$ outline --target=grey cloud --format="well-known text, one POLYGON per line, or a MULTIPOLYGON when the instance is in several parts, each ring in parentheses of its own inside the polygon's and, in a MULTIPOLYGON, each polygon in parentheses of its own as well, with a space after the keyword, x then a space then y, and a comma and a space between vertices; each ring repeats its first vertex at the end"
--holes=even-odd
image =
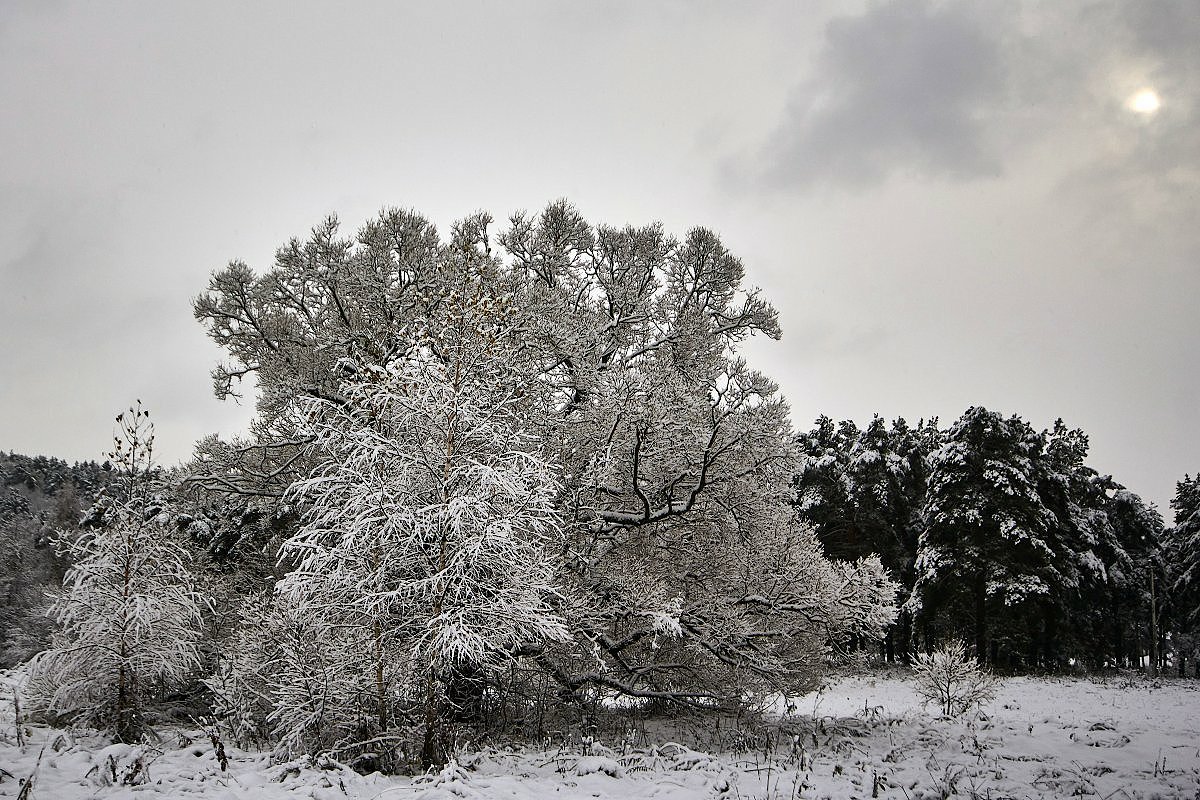
POLYGON ((822 183, 861 188, 877 185, 896 175, 962 181, 999 176, 1035 152, 1052 153, 1062 176, 1059 192, 1082 193, 1079 199, 1103 218, 1102 203, 1118 207, 1131 190, 1157 207, 1150 214, 1156 220, 1193 207, 1200 179, 1200 4, 1187 0, 1158 0, 1134 4, 1114 0, 1083 5, 1043 6, 962 2, 940 3, 896 1, 870 5, 861 16, 835 18, 826 25, 823 48, 803 82, 794 87, 783 118, 751 158, 725 165, 731 183, 779 189, 804 189, 822 183), (1144 85, 1154 85, 1163 97, 1164 109, 1152 119, 1138 119, 1120 107, 1127 96, 1144 85))
POLYGON ((1119 3, 1114 10, 1125 22, 1132 34, 1136 46, 1161 58, 1168 71, 1185 70, 1195 79, 1195 71, 1200 64, 1200 5, 1192 0, 1144 0, 1138 3, 1119 3))
POLYGON ((990 12, 979 14, 964 5, 936 5, 898 1, 872 5, 862 16, 836 18, 827 25, 825 47, 810 77, 794 90, 783 120, 757 159, 763 182, 777 186, 796 186, 825 181, 860 186, 878 183, 897 171, 914 171, 924 175, 961 179, 998 175, 1002 168, 1001 158, 989 138, 988 118, 1005 97, 1006 75, 996 29, 1005 23, 990 12))
POLYGON ((1082 156, 1055 188, 1056 199, 1082 211, 1077 222, 1080 239, 1089 243, 1100 259, 1117 268, 1146 269, 1148 264, 1167 274, 1193 270, 1200 253, 1200 232, 1194 223, 1200 213, 1200 56, 1200 5, 1190 0, 1159 0, 1135 4, 1112 2, 1092 5, 1069 21, 1076 35, 1069 55, 1080 66, 1075 94, 1100 98, 1100 102, 1076 103, 1070 108, 1082 156), (1112 106, 1126 99, 1117 89, 1127 94, 1144 86, 1151 86, 1162 96, 1162 109, 1151 117, 1143 118, 1112 106))

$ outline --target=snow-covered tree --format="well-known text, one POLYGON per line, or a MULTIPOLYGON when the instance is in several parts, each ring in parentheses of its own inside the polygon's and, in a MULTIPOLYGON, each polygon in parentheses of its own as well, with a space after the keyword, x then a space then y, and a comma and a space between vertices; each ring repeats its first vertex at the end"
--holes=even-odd
MULTIPOLYGON (((565 506, 575 518, 564 584, 575 641, 570 649, 551 648, 537 658, 567 692, 585 697, 603 693, 690 702, 737 701, 744 687, 793 686, 810 678, 829 637, 840 638, 844 616, 829 564, 811 535, 797 529, 791 506, 796 458, 787 408, 773 382, 750 368, 738 355, 739 342, 752 334, 780 335, 775 310, 753 290, 743 290, 744 266, 712 232, 696 228, 677 240, 655 225, 638 228, 593 227, 566 203, 554 203, 538 216, 516 215, 500 240, 517 272, 521 305, 534 311, 528 321, 529 339, 543 353, 541 381, 554 389, 544 439, 558 445, 559 460, 564 466, 565 506)), ((852 585, 846 594, 872 595, 867 585, 852 585)))
POLYGON ((998 685, 995 678, 970 657, 967 647, 959 640, 950 640, 937 647, 930 653, 921 653, 916 656, 913 668, 914 676, 914 687, 925 703, 936 703, 943 716, 961 715, 973 707, 987 702, 994 698, 998 685))
POLYGON ((836 598, 861 588, 861 597, 877 597, 869 582, 841 593, 822 590, 816 575, 834 574, 813 539, 794 530, 791 506, 796 455, 786 409, 775 384, 738 358, 739 343, 752 334, 779 335, 777 314, 754 290, 743 289, 744 267, 710 230, 696 229, 677 239, 657 225, 620 228, 590 225, 569 203, 556 202, 539 215, 516 214, 498 238, 488 235, 489 216, 480 213, 455 225, 445 243, 427 221, 412 212, 388 211, 362 228, 354 241, 339 240, 332 222, 279 250, 273 271, 260 277, 238 263, 217 274, 194 310, 233 360, 214 374, 219 395, 235 390, 239 377, 254 374, 261 395, 252 441, 223 448, 210 443, 192 481, 213 491, 280 496, 289 484, 307 479, 320 466, 311 436, 289 413, 295 397, 316 397, 337 408, 352 408, 346 393, 357 382, 407 369, 428 347, 422 331, 467 274, 491 299, 505 298, 514 342, 504 357, 521 376, 521 396, 514 401, 533 452, 552 466, 559 487, 551 501, 567 540, 554 580, 572 639, 524 649, 571 697, 586 698, 611 693, 689 701, 715 694, 735 701, 746 680, 789 683, 788 664, 818 662, 825 640, 846 618, 836 598), (784 658, 773 650, 777 638, 748 597, 771 597, 766 583, 793 572, 801 583, 789 590, 819 601, 820 614, 805 603, 771 600, 772 624, 806 631, 804 657, 784 658))
MULTIPOLYGON (((796 482, 798 491, 797 510, 802 519, 813 525, 826 552, 833 558, 852 561, 875 553, 900 584, 900 602, 906 601, 914 581, 914 568, 926 488, 929 455, 941 444, 936 418, 912 428, 901 418, 889 426, 877 415, 861 432, 851 420, 836 425, 827 417, 820 417, 813 430, 796 438, 802 453, 796 482)), ((884 649, 888 658, 907 658, 911 639, 911 619, 903 609, 895 627, 888 631, 884 649)))
POLYGON ((187 566, 189 555, 171 539, 171 526, 148 507, 152 477, 153 427, 140 405, 117 417, 119 431, 113 456, 120 478, 112 495, 100 501, 104 506, 104 525, 61 543, 72 565, 64 577, 63 588, 50 610, 59 625, 50 648, 31 660, 29 686, 31 706, 108 729, 122 742, 135 741, 145 729, 144 703, 183 686, 198 666, 201 616, 209 601, 197 589, 187 566))
POLYGON ((1056 549, 1056 520, 1038 493, 1040 459, 1044 445, 1043 437, 1017 416, 1007 418, 980 407, 972 407, 946 433, 944 445, 931 456, 929 485, 916 565, 916 582, 908 605, 927 630, 953 636, 972 633, 976 656, 982 664, 989 656, 995 622, 1012 620, 1019 611, 1037 618, 1039 603, 1051 597, 1061 580, 1056 549))
POLYGON ((1186 476, 1176 484, 1176 493, 1171 504, 1176 520, 1165 536, 1165 559, 1171 581, 1167 586, 1173 637, 1181 674, 1185 673, 1187 660, 1191 660, 1193 668, 1200 675, 1197 662, 1200 657, 1200 473, 1195 477, 1186 476))
POLYGON ((1040 461, 1039 495, 1056 518, 1059 585, 1041 609, 1040 642, 1032 642, 1044 663, 1053 664, 1072 658, 1095 667, 1135 664, 1141 658, 1137 642, 1147 642, 1150 611, 1150 572, 1162 583, 1159 549, 1163 523, 1156 509, 1108 476, 1100 474, 1085 464, 1089 446, 1088 436, 1080 429, 1069 429, 1060 418, 1046 435, 1046 446, 1040 461))
MULTIPOLYGON (((242 746, 266 747, 273 744, 276 758, 284 760, 303 754, 332 753, 359 766, 391 767, 392 731, 380 730, 380 699, 375 686, 378 667, 371 627, 328 610, 287 603, 269 594, 247 598, 240 612, 240 624, 225 642, 215 674, 205 681, 215 697, 214 710, 233 737, 242 746)), ((403 676, 397 673, 400 662, 383 664, 383 679, 388 687, 404 687, 403 676)), ((384 713, 399 705, 400 699, 388 694, 384 713)))
POLYGON ((489 297, 464 277, 461 288, 447 291, 436 314, 424 319, 414 349, 385 368, 345 364, 355 374, 339 386, 342 404, 320 399, 301 400, 299 430, 312 437, 311 447, 326 459, 321 469, 294 485, 290 496, 305 508, 303 527, 284 545, 282 556, 296 566, 276 587, 281 605, 359 639, 357 650, 369 664, 370 694, 380 734, 391 729, 395 707, 405 714, 420 706, 424 731, 422 759, 426 765, 444 760, 438 728, 450 710, 448 686, 457 674, 505 667, 523 647, 568 639, 552 580, 563 545, 562 521, 554 504, 559 491, 555 466, 546 461, 522 411, 526 380, 516 368, 514 330, 502 299, 489 297))
POLYGON ((1108 569, 1110 588, 1109 596, 1112 625, 1128 644, 1121 648, 1118 640, 1116 651, 1126 650, 1129 665, 1138 665, 1144 652, 1149 658, 1162 653, 1162 628, 1159 624, 1168 590, 1162 555, 1164 527, 1162 518, 1156 507, 1143 501, 1140 496, 1115 483, 1105 511, 1114 532, 1114 565, 1108 569))

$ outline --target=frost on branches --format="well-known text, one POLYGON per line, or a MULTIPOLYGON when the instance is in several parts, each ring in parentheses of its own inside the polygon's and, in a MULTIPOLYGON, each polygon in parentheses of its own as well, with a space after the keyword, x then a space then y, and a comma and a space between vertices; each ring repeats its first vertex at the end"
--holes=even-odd
POLYGON ((201 617, 209 602, 197 589, 187 567, 189 555, 172 541, 168 522, 147 512, 152 473, 153 428, 141 406, 117 417, 120 429, 112 458, 120 475, 115 496, 107 498, 103 526, 61 546, 72 565, 64 577, 63 588, 50 610, 59 625, 51 647, 31 660, 28 690, 31 707, 110 730, 121 742, 135 742, 146 729, 142 712, 145 704, 183 686, 198 666, 201 617))
POLYGON ((926 703, 935 703, 943 716, 954 716, 963 714, 973 707, 987 702, 994 698, 998 685, 993 675, 977 664, 961 641, 953 640, 928 653, 920 653, 915 656, 913 666, 916 690, 926 703))
POLYGON ((422 761, 428 764, 444 760, 438 725, 451 710, 453 682, 508 666, 522 647, 569 638, 552 581, 554 562, 563 549, 562 523, 554 504, 559 490, 554 468, 541 455, 520 411, 524 382, 512 366, 511 332, 500 304, 466 288, 445 294, 443 311, 426 322, 417 347, 385 369, 344 363, 350 377, 339 386, 344 403, 309 398, 298 403, 298 427, 326 462, 313 476, 295 483, 289 496, 305 508, 303 526, 283 547, 281 558, 295 567, 277 585, 275 629, 285 632, 278 657, 268 670, 276 730, 287 750, 339 747, 364 739, 364 733, 385 738, 395 725, 423 726, 422 761))
POLYGON ((387 210, 347 241, 333 219, 280 250, 273 269, 261 277, 239 262, 216 274, 194 311, 232 360, 213 373, 218 394, 231 394, 243 376, 254 375, 260 392, 254 441, 204 449, 190 482, 204 491, 301 505, 310 516, 283 552, 295 572, 280 585, 279 602, 319 609, 334 636, 355 637, 353 670, 372 677, 358 696, 374 730, 402 722, 433 729, 405 703, 462 708, 469 673, 495 694, 489 671, 496 659, 520 658, 521 697, 551 688, 562 701, 591 704, 614 696, 706 706, 741 702, 748 694, 809 685, 833 643, 857 630, 876 636, 889 619, 895 589, 874 558, 843 567, 825 560, 814 537, 794 520, 792 479, 798 464, 786 405, 773 381, 749 367, 737 351, 747 336, 780 336, 776 312, 755 290, 743 288, 744 266, 711 231, 698 228, 674 238, 657 225, 618 228, 592 225, 566 202, 554 202, 539 215, 515 214, 498 237, 489 232, 491 217, 481 212, 458 223, 444 242, 428 221, 411 211, 387 210))

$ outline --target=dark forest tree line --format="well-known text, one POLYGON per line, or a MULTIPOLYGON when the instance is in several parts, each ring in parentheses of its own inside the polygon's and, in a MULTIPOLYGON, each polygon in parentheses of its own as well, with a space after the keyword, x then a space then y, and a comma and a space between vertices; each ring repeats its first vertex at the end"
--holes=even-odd
POLYGON ((1186 479, 1178 485, 1175 526, 1166 530, 1159 512, 1121 484, 1087 465, 1088 436, 1058 420, 1052 429, 1039 431, 1022 419, 973 406, 946 430, 934 419, 911 426, 900 418, 890 425, 877 415, 865 428, 821 417, 811 431, 797 438, 804 455, 797 485, 799 514, 814 526, 829 555, 843 559, 876 552, 902 586, 901 611, 883 644, 885 658, 898 661, 947 639, 960 638, 972 643, 979 660, 1015 669, 1059 669, 1074 664, 1090 668, 1137 666, 1157 653, 1159 665, 1169 656, 1182 671, 1195 655, 1198 526, 1196 480, 1186 479))
POLYGON ((54 540, 60 534, 70 535, 87 522, 86 512, 111 478, 113 469, 109 463, 84 462, 71 464, 56 458, 0 452, 0 669, 26 660, 47 645, 51 626, 44 615, 49 603, 48 595, 60 584, 66 564, 56 551, 54 540))

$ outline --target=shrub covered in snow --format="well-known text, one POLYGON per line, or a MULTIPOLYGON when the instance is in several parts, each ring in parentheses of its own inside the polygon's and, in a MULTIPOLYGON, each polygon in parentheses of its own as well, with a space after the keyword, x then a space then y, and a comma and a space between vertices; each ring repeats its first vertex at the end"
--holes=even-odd
POLYGON ((995 695, 997 683, 994 677, 980 666, 969 656, 966 646, 960 641, 952 641, 929 653, 918 654, 914 660, 914 671, 916 679, 916 690, 926 703, 935 703, 944 715, 951 716, 962 714, 972 707, 990 701, 995 695))

